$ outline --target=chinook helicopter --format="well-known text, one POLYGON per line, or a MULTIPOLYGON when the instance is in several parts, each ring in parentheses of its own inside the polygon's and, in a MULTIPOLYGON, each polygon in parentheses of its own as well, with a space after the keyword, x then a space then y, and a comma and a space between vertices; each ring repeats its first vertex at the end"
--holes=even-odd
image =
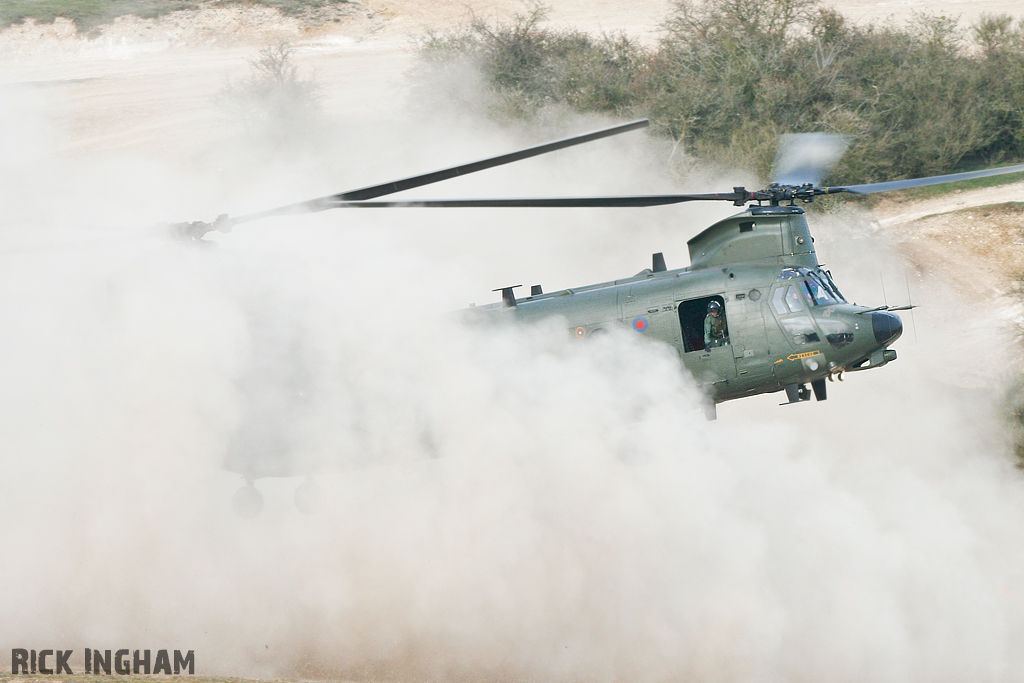
POLYGON ((819 265, 804 211, 796 202, 809 203, 819 196, 843 193, 868 194, 1023 172, 1024 164, 945 175, 867 184, 823 187, 818 184, 846 148, 845 136, 817 133, 784 136, 769 186, 754 192, 738 186, 727 193, 538 198, 370 200, 645 127, 650 121, 641 119, 440 170, 233 218, 223 214, 212 222, 177 223, 171 227, 178 236, 198 241, 211 231, 230 232, 234 226, 263 218, 346 208, 501 208, 646 207, 697 201, 727 201, 745 210, 712 225, 688 241, 690 266, 669 270, 661 253, 653 254, 652 267, 628 278, 547 293, 534 284, 528 297, 517 298, 514 287, 500 287, 501 302, 471 309, 474 314, 528 321, 558 315, 566 320, 572 335, 582 339, 598 335, 611 327, 625 326, 676 347, 685 366, 706 391, 708 418, 715 419, 715 404, 738 398, 785 390, 788 403, 827 399, 826 380, 841 379, 845 373, 881 367, 897 358, 890 346, 902 333, 902 320, 894 313, 912 305, 867 307, 848 303, 830 274, 819 265), (704 332, 710 308, 718 308, 724 333, 712 340, 704 332))
MULTIPOLYGON (((882 367, 898 357, 890 347, 902 334, 902 321, 896 313, 914 306, 864 306, 848 303, 830 274, 818 261, 802 204, 831 193, 870 194, 1024 171, 1023 165, 880 183, 826 187, 819 184, 847 147, 844 136, 816 133, 783 136, 771 183, 763 190, 751 191, 739 186, 726 193, 534 198, 373 200, 385 196, 649 126, 645 118, 452 167, 234 218, 224 214, 213 221, 172 224, 176 236, 197 241, 212 231, 229 232, 235 226, 263 218, 336 209, 419 207, 424 208, 494 208, 647 207, 698 201, 727 201, 744 210, 712 225, 688 241, 690 266, 669 270, 661 253, 654 254, 651 267, 631 277, 547 293, 535 284, 527 297, 516 296, 518 286, 500 287, 501 301, 465 311, 472 319, 529 321, 556 316, 565 320, 570 334, 580 339, 594 338, 614 327, 626 327, 675 347, 683 364, 704 390, 706 418, 715 420, 717 403, 758 394, 785 391, 786 405, 827 398, 827 380, 843 379, 844 374, 882 367)), ((282 476, 282 469, 255 473, 241 461, 228 468, 251 480, 263 476, 282 476)))

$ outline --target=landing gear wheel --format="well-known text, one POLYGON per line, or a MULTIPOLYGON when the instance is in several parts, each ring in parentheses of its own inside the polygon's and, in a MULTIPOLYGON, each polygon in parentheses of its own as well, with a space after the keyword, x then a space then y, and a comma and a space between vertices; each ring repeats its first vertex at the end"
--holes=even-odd
POLYGON ((236 491, 232 498, 232 507, 236 515, 244 519, 252 519, 258 516, 262 510, 264 503, 263 495, 249 483, 236 491))
POLYGON ((320 488, 312 479, 308 479, 296 488, 294 495, 294 502, 298 510, 304 514, 309 515, 315 515, 320 511, 321 505, 321 493, 320 488))

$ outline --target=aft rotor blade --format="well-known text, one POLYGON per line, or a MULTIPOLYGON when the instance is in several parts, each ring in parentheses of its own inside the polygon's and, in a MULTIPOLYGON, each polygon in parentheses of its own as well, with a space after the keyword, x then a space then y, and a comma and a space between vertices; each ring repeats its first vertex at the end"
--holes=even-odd
POLYGON ((508 153, 419 175, 370 186, 329 196, 228 219, 232 226, 238 224, 272 216, 317 212, 334 207, 337 202, 366 200, 415 188, 480 171, 558 150, 649 126, 649 119, 640 119, 634 121, 529 147, 508 153))
POLYGON ((1024 172, 1024 164, 1012 166, 960 173, 912 179, 866 184, 824 188, 826 194, 838 192, 847 192, 861 194, 865 194, 907 189, 918 187, 948 183, 966 180, 1007 174, 1024 172))
POLYGON ((598 207, 644 207, 666 205, 694 201, 728 201, 747 200, 734 193, 716 194, 580 197, 461 199, 446 199, 350 202, 341 201, 331 203, 328 208, 411 208, 415 207, 430 208, 575 208, 598 207))
POLYGON ((817 186, 843 154, 849 143, 849 136, 819 132, 815 133, 789 134, 781 137, 771 177, 772 182, 778 185, 786 185, 799 186, 808 183, 817 186))

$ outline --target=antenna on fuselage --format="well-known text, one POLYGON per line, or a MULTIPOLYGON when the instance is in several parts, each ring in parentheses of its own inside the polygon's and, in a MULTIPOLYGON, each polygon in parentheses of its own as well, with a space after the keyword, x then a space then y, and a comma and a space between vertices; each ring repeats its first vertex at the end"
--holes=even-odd
POLYGON ((505 307, 515 307, 517 303, 514 293, 514 288, 522 287, 521 283, 520 285, 510 286, 505 287, 492 290, 492 291, 496 292, 500 291, 502 295, 502 302, 505 307))
POLYGON ((652 254, 652 272, 665 272, 667 269, 665 260, 662 252, 652 254))
POLYGON ((915 307, 913 304, 912 297, 909 285, 909 277, 904 269, 905 280, 908 298, 909 308, 910 313, 915 336, 915 343, 918 343, 918 338, 916 328, 916 320, 913 311, 915 307))

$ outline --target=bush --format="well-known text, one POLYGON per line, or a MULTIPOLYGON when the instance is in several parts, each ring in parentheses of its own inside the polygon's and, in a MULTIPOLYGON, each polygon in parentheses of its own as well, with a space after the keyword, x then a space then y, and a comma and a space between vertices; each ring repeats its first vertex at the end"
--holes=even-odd
MULTIPOLYGON (((437 86, 439 72, 470 64, 482 74, 485 93, 483 106, 498 118, 525 118, 536 116, 543 108, 562 105, 581 111, 623 113, 631 107, 636 95, 636 76, 649 56, 644 49, 624 36, 614 35, 595 37, 584 32, 569 30, 553 30, 541 27, 548 11, 543 6, 533 5, 526 14, 516 15, 512 23, 492 25, 475 19, 466 27, 449 32, 428 34, 419 44, 420 63, 419 76, 429 76, 430 87, 437 86)), ((451 99, 454 93, 447 92, 441 96, 451 99)), ((464 99, 458 94, 454 94, 455 99, 464 99)))
POLYGON ((271 143, 291 142, 303 138, 318 126, 321 107, 321 88, 314 78, 303 78, 292 58, 295 50, 286 43, 262 49, 255 58, 249 60, 250 76, 238 82, 230 83, 217 95, 217 102, 231 118, 241 123, 249 133, 271 143))
POLYGON ((479 69, 485 88, 477 103, 498 118, 531 118, 546 107, 562 106, 583 112, 604 112, 620 116, 649 116, 656 131, 671 138, 688 151, 725 164, 739 164, 767 175, 780 133, 826 131, 848 134, 852 139, 851 149, 829 179, 833 183, 867 182, 946 172, 1024 158, 1024 24, 1002 16, 986 16, 967 33, 949 18, 919 15, 905 25, 857 26, 813 0, 674 0, 664 26, 664 37, 655 47, 646 47, 624 35, 602 36, 545 27, 542 5, 508 23, 489 25, 478 20, 456 31, 428 36, 420 45, 421 73, 469 63, 479 69))

